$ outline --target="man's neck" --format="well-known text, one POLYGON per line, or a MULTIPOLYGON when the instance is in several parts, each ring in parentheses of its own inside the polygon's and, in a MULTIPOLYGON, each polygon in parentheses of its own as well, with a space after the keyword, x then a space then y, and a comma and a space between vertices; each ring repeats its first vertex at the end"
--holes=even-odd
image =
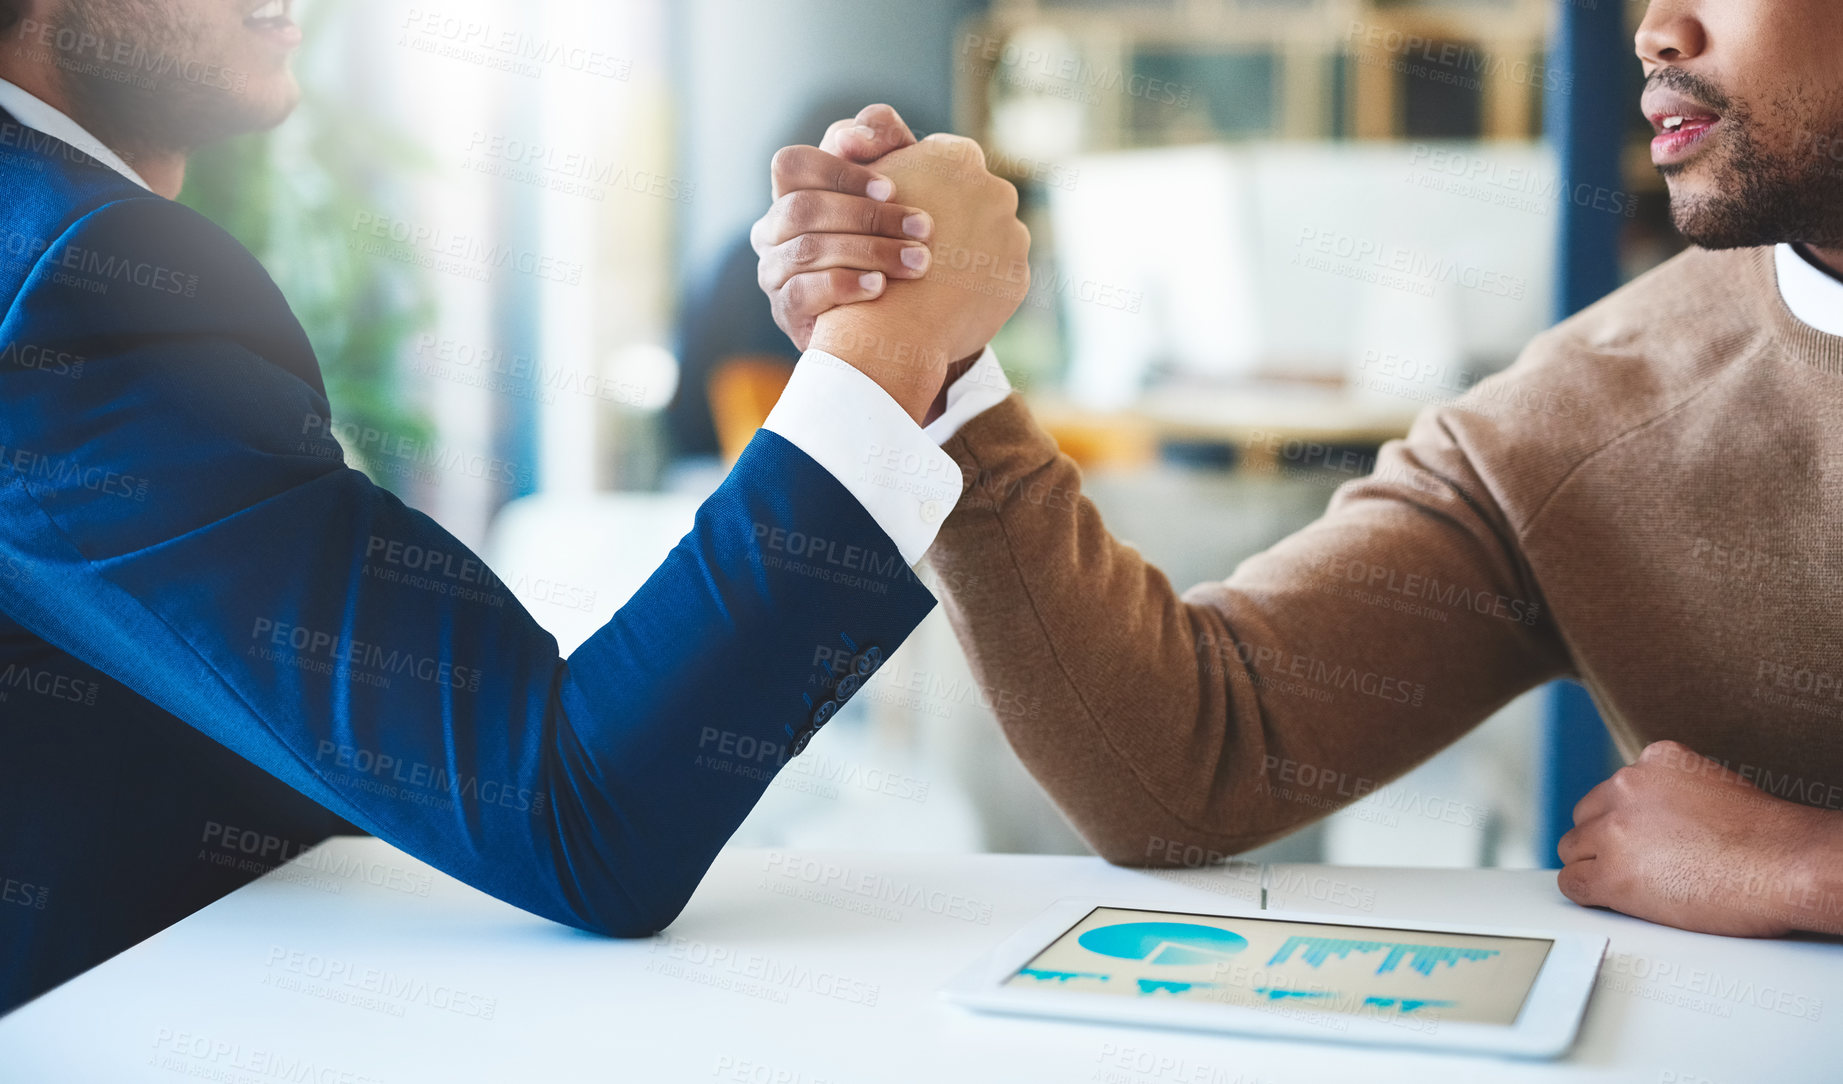
POLYGON ((187 159, 185 152, 125 145, 111 135, 111 126, 84 115, 64 92, 55 75, 36 67, 14 71, 0 65, 0 79, 5 79, 67 116, 127 162, 153 192, 169 199, 176 199, 184 183, 187 159))

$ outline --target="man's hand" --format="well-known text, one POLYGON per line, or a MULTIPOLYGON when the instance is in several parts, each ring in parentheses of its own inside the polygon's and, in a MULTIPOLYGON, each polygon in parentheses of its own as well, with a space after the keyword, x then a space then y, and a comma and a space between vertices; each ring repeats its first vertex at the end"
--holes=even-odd
POLYGON ((1649 745, 1636 761, 1590 792, 1574 809, 1576 827, 1561 839, 1558 852, 1565 865, 1557 881, 1563 893, 1579 904, 1611 908, 1643 919, 1693 931, 1733 936, 1776 937, 1794 931, 1843 932, 1833 877, 1843 865, 1843 815, 1770 797, 1728 769, 1673 741, 1649 745))
POLYGON ((891 282, 879 299, 832 309, 817 317, 811 345, 837 356, 872 377, 919 423, 929 415, 954 363, 977 356, 1022 303, 1030 287, 1029 232, 1017 217, 1017 188, 987 170, 983 153, 976 142, 955 136, 937 135, 883 157, 875 165, 916 205, 934 216, 933 267, 924 279, 891 282))
POLYGON ((786 148, 774 160, 775 207, 752 230, 752 241, 761 258, 760 281, 770 298, 776 321, 802 351, 815 345, 847 360, 882 385, 913 416, 924 423, 941 411, 946 385, 972 363, 1029 290, 1028 232, 1016 218, 1016 188, 986 171, 983 153, 973 141, 940 135, 920 144, 892 108, 878 104, 831 126, 819 147, 786 148), (939 273, 956 292, 915 289, 942 255, 952 264, 939 273), (902 320, 891 306, 858 304, 885 298, 886 292, 905 298, 902 320), (891 237, 898 227, 907 238, 933 240, 932 251, 891 237), (950 211, 956 220, 951 231, 937 224, 950 211), (823 317, 827 329, 815 340, 823 317), (902 204, 887 202, 898 193, 902 204))
POLYGON ((751 230, 751 243, 760 258, 758 280, 770 300, 775 321, 801 351, 807 350, 817 317, 833 308, 881 296, 889 279, 915 279, 925 275, 932 257, 925 243, 933 237, 933 220, 924 210, 892 201, 895 183, 867 165, 917 140, 891 106, 873 104, 854 118, 833 123, 819 146, 788 147, 776 154, 772 166, 774 204, 751 230))

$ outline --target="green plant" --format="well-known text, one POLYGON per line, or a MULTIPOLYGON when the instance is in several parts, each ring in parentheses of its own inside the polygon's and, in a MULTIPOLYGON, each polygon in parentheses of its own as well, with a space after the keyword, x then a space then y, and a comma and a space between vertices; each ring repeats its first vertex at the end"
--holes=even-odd
MULTIPOLYGON (((200 151, 192 158, 181 200, 227 230, 262 260, 300 320, 320 362, 334 416, 344 425, 357 425, 423 444, 433 437, 433 424, 422 412, 404 404, 397 362, 410 335, 429 324, 435 308, 432 290, 419 267, 362 253, 350 244, 358 215, 376 209, 393 185, 427 166, 427 156, 403 133, 375 119, 373 110, 339 92, 318 90, 305 80, 303 100, 294 115, 278 130, 234 138, 200 151)), ((314 5, 305 26, 308 49, 340 47, 325 23, 330 5, 314 5)), ((355 450, 349 450, 359 466, 382 482, 387 477, 355 450)))

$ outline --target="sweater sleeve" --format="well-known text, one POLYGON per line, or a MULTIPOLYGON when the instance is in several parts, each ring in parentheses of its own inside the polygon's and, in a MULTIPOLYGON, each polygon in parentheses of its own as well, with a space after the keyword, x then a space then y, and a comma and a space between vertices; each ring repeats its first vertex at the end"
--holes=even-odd
POLYGON ((1195 864, 1199 855, 1229 855, 1271 841, 1381 786, 1447 745, 1520 692, 1568 670, 1567 655, 1515 545, 1513 532, 1438 411, 1425 412, 1408 439, 1386 445, 1371 476, 1344 485, 1321 520, 1240 566, 1227 580, 1199 585, 1180 595, 1137 551, 1112 537, 1080 489, 1080 473, 1015 396, 968 425, 947 447, 965 473, 966 492, 930 554, 944 589, 943 602, 1011 745, 1089 843, 1112 862, 1139 865, 1195 864))
MULTIPOLYGON (((777 435, 760 433, 675 550, 625 607, 566 660, 504 582, 442 528, 348 465, 304 339, 256 261, 192 212, 158 200, 112 203, 79 221, 46 252, 0 329, 0 341, 85 359, 79 380, 24 366, 0 368, 0 609, 40 637, 112 677, 351 823, 506 901, 559 922, 619 935, 648 935, 671 921, 771 779, 930 610, 934 601, 863 507, 818 465, 777 435)), ((413 435, 360 432, 357 440, 394 468, 472 482, 500 481, 517 467, 413 435)))

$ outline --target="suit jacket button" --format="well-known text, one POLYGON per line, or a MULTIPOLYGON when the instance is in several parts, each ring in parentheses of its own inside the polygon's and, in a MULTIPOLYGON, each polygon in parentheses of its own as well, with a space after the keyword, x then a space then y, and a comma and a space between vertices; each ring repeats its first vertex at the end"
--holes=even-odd
POLYGON ((824 726, 839 711, 840 703, 836 700, 826 700, 815 710, 812 720, 814 730, 824 726))
POLYGON ((833 698, 842 703, 849 700, 858 690, 862 682, 861 678, 854 674, 845 677, 839 681, 833 692, 833 698))
POLYGON ((881 664, 883 660, 883 653, 879 647, 871 646, 858 654, 852 661, 851 673, 859 677, 864 677, 875 671, 881 664))
POLYGON ((789 750, 789 757, 796 757, 805 751, 816 731, 808 730, 797 736, 789 750))

